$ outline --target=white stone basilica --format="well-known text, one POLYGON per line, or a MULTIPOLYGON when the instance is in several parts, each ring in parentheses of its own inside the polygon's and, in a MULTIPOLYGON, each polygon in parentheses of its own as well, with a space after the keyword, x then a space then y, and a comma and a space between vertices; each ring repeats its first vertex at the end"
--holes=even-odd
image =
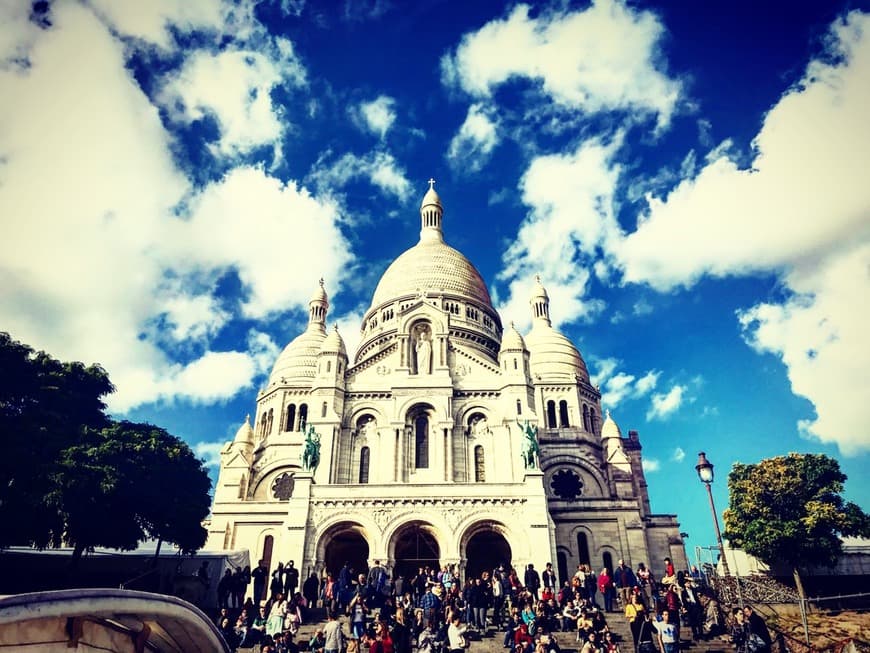
POLYGON ((530 298, 533 326, 524 338, 512 325, 504 330, 481 275, 464 255, 443 242, 441 201, 431 184, 422 202, 420 241, 393 261, 380 280, 363 321, 360 348, 351 362, 338 331, 326 329, 328 302, 322 283, 310 301, 308 327, 280 353, 266 387, 257 394, 254 425, 247 421, 223 450, 206 547, 210 549, 249 549, 252 562, 265 558, 270 568, 292 559, 303 573, 335 571, 348 561, 359 571, 378 559, 398 574, 426 565, 456 564, 469 575, 504 562, 521 569, 530 561, 538 568, 551 561, 565 580, 581 562, 612 567, 621 557, 634 567, 643 561, 661 576, 665 555, 682 569, 687 561, 676 517, 651 513, 637 432, 625 438, 609 415, 602 423, 599 393, 577 348, 551 324, 549 298, 539 282, 530 298), (320 437, 318 466, 303 465, 303 450, 312 433, 320 437), (538 451, 529 456, 527 434, 537 428, 538 451))

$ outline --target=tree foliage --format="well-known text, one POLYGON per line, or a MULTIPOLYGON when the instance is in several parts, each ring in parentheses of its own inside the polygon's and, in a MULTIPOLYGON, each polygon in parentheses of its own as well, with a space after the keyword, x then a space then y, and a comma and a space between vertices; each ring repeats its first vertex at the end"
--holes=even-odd
POLYGON ((785 561, 794 570, 809 566, 834 565, 842 550, 840 536, 870 535, 870 518, 854 503, 845 501, 841 495, 847 476, 841 472, 838 460, 822 454, 791 454, 763 460, 756 464, 735 464, 728 477, 729 507, 724 513, 727 539, 735 546, 771 565, 785 561))
POLYGON ((183 441, 154 425, 112 421, 105 413, 104 397, 114 390, 105 371, 97 365, 86 367, 80 363, 64 363, 11 339, 7 333, 0 337, 0 434, 5 454, 0 461, 0 546, 31 544, 41 547, 66 543, 75 547, 76 555, 97 545, 130 550, 149 537, 177 544, 184 550, 196 550, 204 544, 206 533, 200 523, 208 515, 211 483, 202 464, 183 441))

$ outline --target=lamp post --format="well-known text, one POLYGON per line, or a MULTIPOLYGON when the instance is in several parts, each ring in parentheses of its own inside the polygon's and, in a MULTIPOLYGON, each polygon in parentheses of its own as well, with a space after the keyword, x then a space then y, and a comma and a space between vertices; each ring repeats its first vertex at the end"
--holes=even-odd
POLYGON ((696 466, 696 470, 701 481, 705 484, 707 491, 715 529, 724 575, 729 577, 730 573, 725 553, 720 529, 717 514, 715 508, 711 487, 714 477, 714 465, 708 461, 704 452, 700 452, 698 456, 698 463, 696 466))

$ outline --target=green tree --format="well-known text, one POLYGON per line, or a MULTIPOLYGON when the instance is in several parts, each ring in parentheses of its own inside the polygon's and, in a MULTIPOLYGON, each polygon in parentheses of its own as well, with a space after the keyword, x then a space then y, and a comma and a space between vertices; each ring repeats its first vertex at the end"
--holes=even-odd
MULTIPOLYGON (((131 550, 148 537, 173 543, 186 551, 196 550, 204 544, 207 532, 200 524, 209 512, 211 483, 202 464, 183 441, 156 426, 129 422, 117 422, 88 436, 85 442, 71 446, 63 451, 49 502, 55 507, 63 524, 62 539, 74 547, 74 562, 84 551, 98 546, 131 550)), ((54 544, 59 544, 61 538, 56 535, 54 544)))
POLYGON ((60 526, 57 514, 45 500, 62 450, 83 437, 89 430, 103 428, 110 423, 103 398, 114 390, 107 374, 100 366, 60 362, 44 352, 36 352, 28 346, 14 340, 6 333, 0 333, 0 437, 4 450, 0 465, 0 547, 16 544, 33 544, 45 547, 60 526))
POLYGON ((200 522, 208 515, 211 483, 202 464, 183 441, 154 425, 112 421, 105 413, 104 397, 115 389, 101 366, 61 362, 12 339, 8 334, 0 333, 0 440, 5 448, 0 461, 0 548, 15 544, 32 544, 40 548, 68 543, 74 547, 74 563, 85 550, 98 546, 131 550, 147 537, 173 543, 191 552, 204 544, 206 533, 200 522))
POLYGON ((799 595, 805 597, 799 569, 810 566, 835 564, 842 550, 841 536, 870 535, 870 519, 856 503, 845 501, 841 495, 847 476, 841 472, 838 460, 822 454, 791 454, 763 460, 756 464, 735 464, 728 477, 729 507, 724 513, 727 539, 734 545, 770 565, 785 562, 792 569, 799 595))

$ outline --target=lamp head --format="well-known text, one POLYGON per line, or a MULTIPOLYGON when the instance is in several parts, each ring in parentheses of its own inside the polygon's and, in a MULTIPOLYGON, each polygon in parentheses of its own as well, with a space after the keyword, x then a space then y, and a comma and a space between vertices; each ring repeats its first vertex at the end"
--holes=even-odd
POLYGON ((698 456, 698 463, 696 466, 696 470, 701 481, 706 484, 711 484, 714 479, 714 465, 708 461, 704 452, 700 452, 698 456))

